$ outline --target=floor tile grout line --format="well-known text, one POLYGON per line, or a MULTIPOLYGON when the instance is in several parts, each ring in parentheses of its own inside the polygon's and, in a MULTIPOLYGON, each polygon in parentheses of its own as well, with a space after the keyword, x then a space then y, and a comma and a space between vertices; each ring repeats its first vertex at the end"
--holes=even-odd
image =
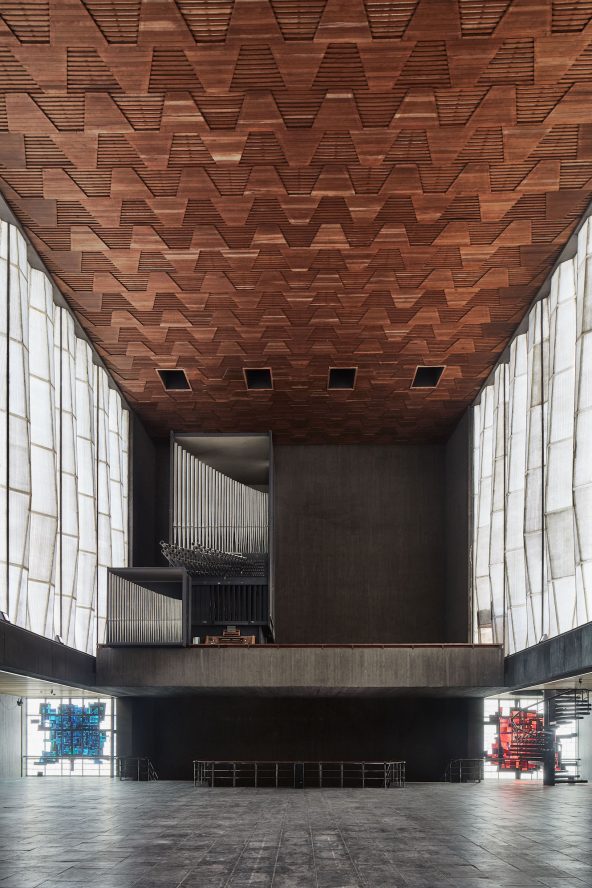
POLYGON ((272 875, 270 884, 270 888, 273 888, 274 883, 275 879, 278 862, 284 834, 286 813, 287 803, 283 807, 278 842, 272 875))

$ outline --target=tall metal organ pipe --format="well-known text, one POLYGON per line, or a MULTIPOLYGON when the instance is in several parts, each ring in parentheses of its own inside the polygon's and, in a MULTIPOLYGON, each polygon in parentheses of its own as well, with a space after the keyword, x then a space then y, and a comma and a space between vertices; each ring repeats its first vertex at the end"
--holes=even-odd
POLYGON ((226 552, 241 553, 268 553, 268 494, 240 483, 215 470, 201 461, 178 443, 173 442, 173 500, 172 543, 185 548, 190 548, 196 544, 226 552))

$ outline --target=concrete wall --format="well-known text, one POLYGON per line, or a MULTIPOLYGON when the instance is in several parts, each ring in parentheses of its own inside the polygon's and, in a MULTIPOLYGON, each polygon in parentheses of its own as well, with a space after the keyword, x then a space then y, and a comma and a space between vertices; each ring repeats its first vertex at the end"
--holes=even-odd
POLYGON ((511 689, 525 688, 549 681, 555 681, 569 677, 592 672, 592 622, 546 640, 505 658, 505 673, 504 684, 511 689))
POLYGON ((153 566, 155 562, 155 515, 158 503, 155 494, 157 473, 156 472, 156 452, 154 443, 147 433, 136 415, 132 413, 132 450, 131 475, 131 566, 153 566))
POLYGON ((96 662, 94 657, 20 627, 0 621, 0 670, 2 670, 45 680, 61 682, 80 688, 92 688, 96 686, 96 662))
POLYGON ((182 692, 187 693, 213 692, 224 694, 229 692, 254 693, 262 691, 279 695, 291 693, 323 693, 340 694, 347 690, 366 693, 444 694, 451 696, 492 694, 503 687, 504 660, 500 646, 447 645, 369 646, 291 646, 259 645, 240 647, 216 647, 202 644, 194 647, 102 647, 97 653, 97 686, 107 693, 117 693, 119 688, 125 688, 129 694, 182 692))
POLYGON ((0 695, 0 777, 21 777, 21 718, 22 708, 17 705, 17 697, 12 696, 0 695))
POLYGON ((192 760, 196 758, 299 761, 382 760, 403 759, 407 761, 408 780, 440 780, 449 759, 457 757, 472 757, 481 754, 483 702, 475 698, 430 699, 326 698, 196 697, 122 698, 118 702, 120 754, 149 755, 162 779, 191 779, 192 760))
POLYGON ((461 643, 470 641, 470 586, 469 563, 470 529, 469 518, 470 448, 470 428, 469 413, 465 414, 447 443, 445 450, 445 539, 446 577, 445 641, 461 643))
POLYGON ((169 441, 158 440, 155 445, 156 459, 156 492, 158 507, 155 517, 155 564, 166 566, 168 563, 162 554, 160 546, 161 541, 170 539, 170 529, 169 525, 170 517, 170 448, 169 441))
POLYGON ((440 642, 446 640, 445 455, 444 446, 292 445, 275 447, 275 606, 276 640, 281 643, 440 642))
POLYGON ((140 567, 165 565, 166 561, 161 554, 160 541, 169 539, 169 478, 170 472, 168 439, 153 440, 149 437, 139 419, 133 415, 133 447, 131 480, 132 530, 131 565, 140 567))

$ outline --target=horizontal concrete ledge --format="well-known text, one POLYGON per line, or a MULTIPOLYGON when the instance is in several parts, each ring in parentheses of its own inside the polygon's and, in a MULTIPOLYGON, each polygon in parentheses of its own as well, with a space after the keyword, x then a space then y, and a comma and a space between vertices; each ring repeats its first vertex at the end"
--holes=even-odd
POLYGON ((0 670, 47 681, 59 683, 75 687, 93 689, 96 683, 96 659, 92 656, 30 631, 6 622, 0 622, 0 670))
POLYGON ((213 647, 200 646, 187 648, 143 647, 101 647, 97 655, 97 685, 101 690, 126 695, 185 693, 360 694, 405 694, 414 693, 483 696, 503 688, 503 652, 499 645, 394 645, 294 646, 262 645, 250 647, 213 647))
POLYGON ((505 683, 508 688, 517 689, 559 680, 583 673, 592 672, 592 622, 570 631, 546 640, 505 658, 505 683))

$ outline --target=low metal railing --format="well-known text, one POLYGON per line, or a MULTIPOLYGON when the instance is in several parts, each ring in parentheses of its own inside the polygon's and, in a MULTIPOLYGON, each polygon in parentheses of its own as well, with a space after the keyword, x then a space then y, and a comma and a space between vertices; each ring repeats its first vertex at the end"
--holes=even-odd
POLYGON ((230 761, 194 760, 193 765, 194 786, 221 787, 281 787, 302 788, 307 787, 332 788, 388 788, 405 786, 405 761, 374 762, 362 761, 336 762, 230 761))
POLYGON ((146 757, 133 757, 128 756, 117 758, 117 775, 119 780, 150 781, 155 781, 159 779, 158 775, 150 758, 146 757))
POLYGON ((450 761, 447 765, 444 778, 445 782, 466 783, 476 783, 481 782, 484 778, 484 762, 482 758, 458 758, 450 761))

